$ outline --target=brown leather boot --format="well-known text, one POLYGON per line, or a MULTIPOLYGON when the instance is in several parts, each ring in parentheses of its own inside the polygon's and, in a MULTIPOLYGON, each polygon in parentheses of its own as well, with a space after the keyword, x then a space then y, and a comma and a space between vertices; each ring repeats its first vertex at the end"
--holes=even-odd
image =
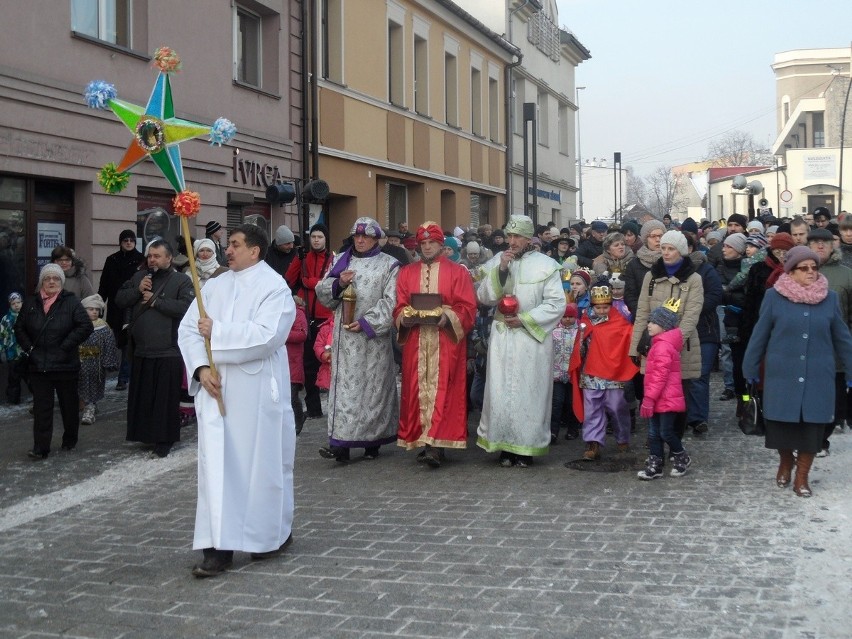
POLYGON ((780 461, 776 476, 776 483, 779 488, 786 488, 790 483, 792 470, 796 464, 796 460, 791 449, 780 449, 779 452, 780 461))
POLYGON ((811 453, 799 452, 796 464, 796 471, 793 485, 793 489, 797 496, 802 497, 812 497, 812 492, 808 484, 808 476, 816 453, 811 453))
POLYGON ((600 456, 600 445, 596 442, 586 442, 586 448, 583 455, 583 460, 588 461, 593 461, 597 460, 600 456))

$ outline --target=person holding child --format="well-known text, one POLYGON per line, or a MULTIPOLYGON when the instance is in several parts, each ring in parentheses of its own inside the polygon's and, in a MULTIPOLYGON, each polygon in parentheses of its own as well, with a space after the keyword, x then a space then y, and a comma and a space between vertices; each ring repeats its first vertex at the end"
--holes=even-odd
POLYGON ((649 419, 649 430, 648 441, 650 453, 642 470, 637 475, 640 480, 652 480, 663 476, 664 454, 663 443, 668 444, 673 463, 671 476, 678 477, 684 475, 691 463, 691 459, 683 446, 675 426, 678 414, 686 410, 686 403, 681 381, 681 353, 684 343, 683 334, 678 326, 680 319, 678 313, 681 300, 668 299, 663 305, 652 310, 648 318, 647 330, 651 338, 651 344, 645 364, 644 395, 640 409, 641 417, 649 419))
POLYGON ((83 299, 81 303, 93 325, 93 331, 79 347, 80 362, 79 391, 80 401, 84 406, 81 418, 81 424, 90 425, 95 423, 96 403, 104 398, 106 371, 118 369, 119 363, 119 354, 112 331, 102 316, 106 305, 100 295, 94 294, 83 299))

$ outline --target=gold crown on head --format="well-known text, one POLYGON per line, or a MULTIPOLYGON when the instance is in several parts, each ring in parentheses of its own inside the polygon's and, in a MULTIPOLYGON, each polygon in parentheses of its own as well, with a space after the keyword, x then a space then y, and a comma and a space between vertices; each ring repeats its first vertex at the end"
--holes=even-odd
POLYGON ((680 299, 669 298, 662 306, 662 307, 675 313, 679 312, 680 305, 682 300, 680 299))
POLYGON ((610 287, 606 286, 596 286, 591 288, 589 295, 591 304, 593 305, 598 304, 610 304, 612 301, 612 296, 610 287))

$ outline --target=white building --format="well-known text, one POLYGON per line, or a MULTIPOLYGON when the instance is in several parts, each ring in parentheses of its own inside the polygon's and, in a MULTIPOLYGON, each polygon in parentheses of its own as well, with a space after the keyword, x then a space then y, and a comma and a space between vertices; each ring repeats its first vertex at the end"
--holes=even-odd
POLYGON ((579 183, 579 171, 582 170, 583 221, 589 223, 596 220, 613 221, 618 217, 618 207, 622 205, 627 186, 628 171, 623 168, 617 168, 605 159, 596 157, 591 159, 585 158, 582 167, 576 166, 579 183))
POLYGON ((509 111, 511 136, 507 158, 509 189, 507 211, 513 213, 525 213, 524 180, 524 103, 535 104, 537 140, 532 141, 532 127, 528 124, 528 202, 530 206, 537 197, 537 221, 542 224, 552 220, 560 227, 567 226, 579 218, 576 208, 576 112, 575 70, 579 64, 591 58, 591 54, 570 31, 559 27, 558 14, 555 0, 504 0, 501 12, 500 0, 495 0, 485 9, 481 0, 455 0, 459 4, 520 49, 523 56, 520 66, 511 69, 511 107, 509 111), (533 148, 537 171, 533 175, 533 148), (534 176, 537 189, 533 191, 534 176))
MULTIPOLYGON (((771 208, 777 217, 790 217, 823 206, 828 208, 833 215, 852 206, 852 153, 847 149, 852 139, 852 109, 848 109, 852 52, 850 48, 792 50, 776 54, 772 68, 776 77, 776 94, 778 117, 778 135, 772 149, 776 162, 776 167, 750 171, 746 177, 748 182, 759 181, 764 189, 754 197, 756 209, 762 206, 771 208)), ((708 204, 713 220, 735 211, 745 213, 747 190, 732 188, 733 175, 716 179, 711 177, 708 204)))

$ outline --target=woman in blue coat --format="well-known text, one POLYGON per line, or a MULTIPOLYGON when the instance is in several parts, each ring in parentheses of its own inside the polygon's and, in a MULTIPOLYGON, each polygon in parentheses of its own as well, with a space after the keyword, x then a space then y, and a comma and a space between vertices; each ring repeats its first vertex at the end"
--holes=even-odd
POLYGON ((772 288, 766 292, 743 362, 743 376, 753 383, 760 379, 762 362, 765 372, 763 411, 766 426, 765 447, 779 450, 780 462, 776 477, 777 486, 784 488, 790 483, 792 470, 795 465, 794 491, 800 497, 810 497, 812 493, 808 483, 808 475, 816 453, 821 449, 824 427, 834 421, 834 397, 835 353, 843 364, 848 387, 852 385, 852 337, 840 311, 836 294, 829 290, 825 276, 819 273, 819 257, 806 246, 798 246, 788 250, 783 273, 772 288), (798 450, 798 458, 794 457, 793 450, 798 450))

